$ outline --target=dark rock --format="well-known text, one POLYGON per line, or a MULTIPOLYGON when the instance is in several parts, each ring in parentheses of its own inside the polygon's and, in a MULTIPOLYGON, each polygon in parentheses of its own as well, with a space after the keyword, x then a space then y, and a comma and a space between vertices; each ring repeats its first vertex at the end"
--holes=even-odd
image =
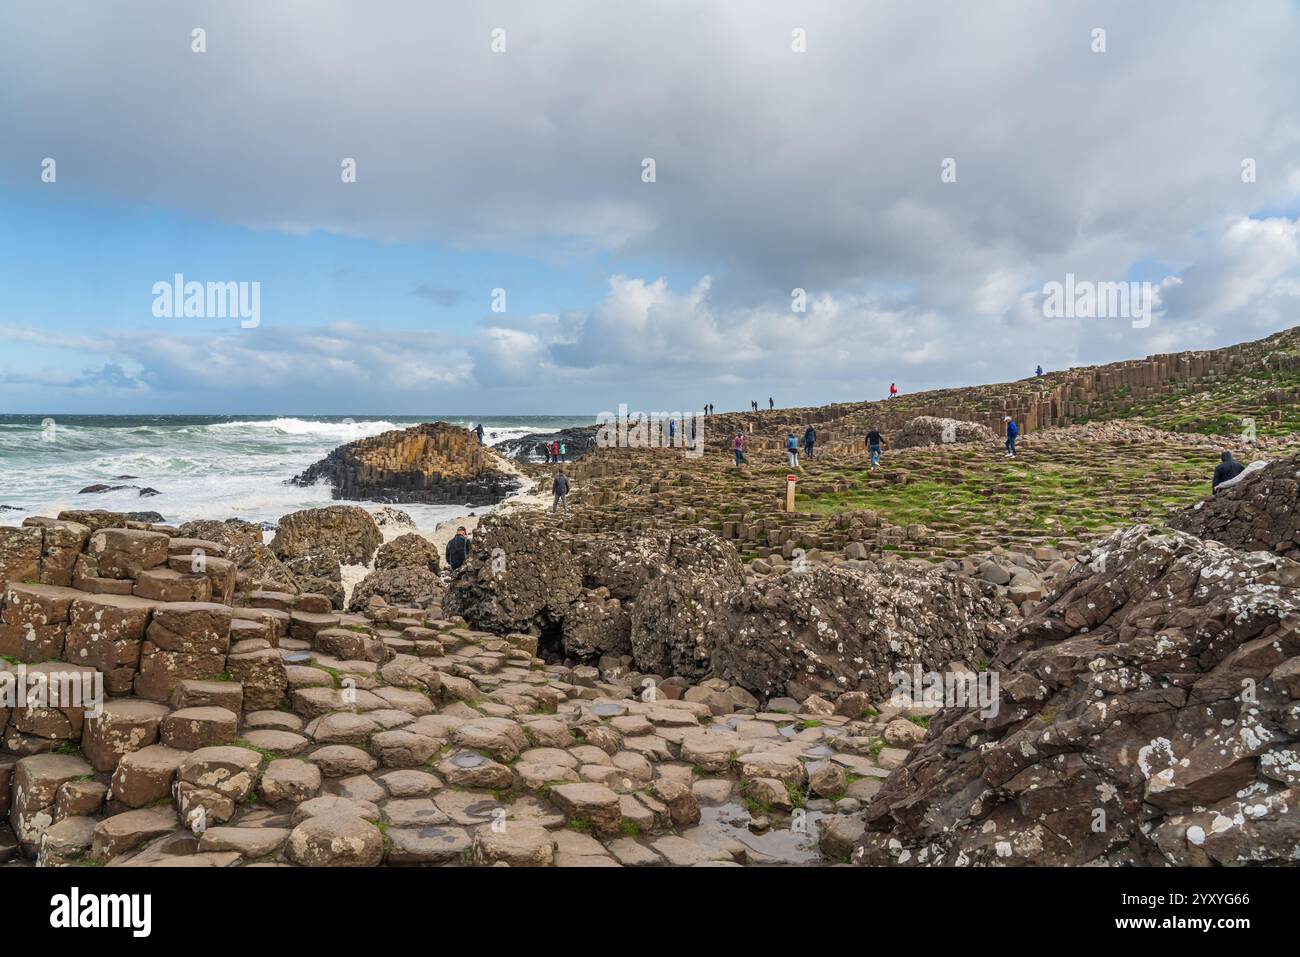
POLYGON ((378 596, 388 604, 397 606, 427 608, 439 602, 443 593, 443 587, 439 578, 425 568, 403 568, 379 569, 371 572, 354 587, 349 603, 349 611, 364 611, 372 597, 378 596))
POLYGON ((1176 513, 1167 520, 1170 527, 1191 533, 1203 539, 1217 541, 1236 549, 1269 551, 1292 558, 1300 557, 1300 453, 1270 463, 1252 473, 1243 475, 1235 485, 1225 487, 1196 505, 1176 513))
POLYGON ((182 537, 213 541, 231 548, 241 545, 259 546, 263 544, 263 528, 257 524, 234 518, 223 521, 207 520, 197 520, 184 523, 178 529, 178 533, 182 537))
POLYGON ((369 564, 382 540, 382 535, 370 515, 360 507, 339 505, 294 512, 282 518, 270 547, 281 560, 286 560, 311 556, 323 556, 343 564, 369 564))
POLYGON ((543 447, 555 442, 564 443, 566 451, 566 461, 575 461, 582 458, 594 448, 598 427, 593 425, 562 429, 557 431, 533 433, 494 444, 492 447, 507 457, 520 461, 541 462, 547 460, 543 447))
POLYGON ((1089 552, 1005 644, 988 669, 1001 684, 997 709, 949 708, 930 720, 926 741, 888 779, 864 811, 867 830, 852 857, 859 864, 948 865, 1178 865, 1294 863, 1300 836, 1296 789, 1283 767, 1293 767, 1300 712, 1286 675, 1300 667, 1300 565, 1278 556, 1240 552, 1178 532, 1163 536, 1146 525, 1118 531, 1089 552))

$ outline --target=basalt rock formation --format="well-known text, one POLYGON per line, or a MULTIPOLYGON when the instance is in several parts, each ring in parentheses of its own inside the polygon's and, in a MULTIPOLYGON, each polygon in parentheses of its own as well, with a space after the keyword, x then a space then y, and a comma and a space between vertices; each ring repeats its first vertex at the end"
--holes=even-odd
POLYGON ((335 499, 480 505, 498 504, 516 485, 513 479, 495 467, 492 456, 470 431, 437 421, 365 438, 334 449, 328 456, 289 481, 296 485, 312 485, 322 481, 332 485, 335 499))
POLYGON ((578 461, 595 447, 597 426, 584 426, 563 429, 551 432, 538 432, 496 443, 493 447, 503 455, 521 462, 541 462, 547 460, 544 448, 554 442, 564 443, 566 461, 578 461))
POLYGON ((940 445, 991 441, 996 437, 990 428, 978 423, 925 415, 908 420, 891 438, 890 444, 895 449, 940 445))
POLYGON ((1170 517, 1168 525, 1205 539, 1221 542, 1235 549, 1268 551, 1293 558, 1300 558, 1300 455, 1292 455, 1286 458, 1271 462, 1252 474, 1241 476, 1239 481, 1229 487, 1222 487, 1207 499, 1170 517))
POLYGON ((997 711, 951 707, 930 720, 925 742, 893 773, 865 810, 866 829, 852 860, 869 865, 1279 864, 1300 861, 1300 771, 1296 743, 1300 733, 1300 564, 1275 555, 1240 552, 1181 533, 1159 534, 1147 525, 1118 531, 1085 555, 1041 608, 1010 636, 988 670, 1000 678, 997 711))

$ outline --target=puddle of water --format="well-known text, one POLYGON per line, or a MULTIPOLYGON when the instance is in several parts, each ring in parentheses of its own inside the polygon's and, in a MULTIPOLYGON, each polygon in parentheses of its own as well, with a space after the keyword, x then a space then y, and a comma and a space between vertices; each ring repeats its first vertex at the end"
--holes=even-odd
POLYGON ((451 758, 453 764, 458 767, 467 769, 481 766, 487 762, 481 755, 471 752, 459 752, 451 758))
POLYGON ((591 706, 591 712, 601 717, 609 717, 623 715, 626 711, 626 707, 622 705, 612 702, 597 702, 591 706))
POLYGON ((287 664, 295 665, 308 663, 311 659, 311 654, 304 652, 295 652, 283 656, 283 661, 287 664))
POLYGON ((495 801, 481 801, 469 805, 464 808, 464 813, 472 817, 487 818, 491 818, 498 808, 503 808, 505 806, 495 801))
POLYGON ((830 748, 824 745, 816 745, 805 749, 802 753, 802 757, 807 758, 826 758, 832 756, 835 752, 830 748))
POLYGON ((818 822, 828 815, 818 811, 807 811, 801 816, 803 830, 793 830, 790 817, 773 815, 771 828, 758 834, 749 831, 747 824, 750 818, 748 810, 742 806, 732 803, 718 806, 701 808, 701 828, 707 833, 737 841, 754 852, 755 863, 799 865, 821 864, 823 860, 817 845, 818 822))

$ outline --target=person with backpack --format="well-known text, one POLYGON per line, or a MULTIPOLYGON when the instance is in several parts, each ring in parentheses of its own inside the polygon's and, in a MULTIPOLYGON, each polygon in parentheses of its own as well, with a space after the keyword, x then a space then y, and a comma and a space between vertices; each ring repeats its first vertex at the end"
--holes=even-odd
POLYGON ((449 568, 453 571, 457 570, 467 560, 470 550, 470 542, 464 526, 460 526, 452 539, 448 541, 445 550, 445 557, 449 568))
POLYGON ((1016 458, 1015 444, 1018 437, 1018 427, 1014 419, 1010 416, 1007 416, 1003 418, 1006 425, 1006 457, 1016 458))
POLYGON ((552 513, 555 513, 558 507, 567 515, 567 494, 569 490, 569 483, 563 471, 557 471, 553 483, 553 498, 552 513))
POLYGON ((806 430, 803 437, 803 441, 805 452, 805 456, 809 459, 813 458, 814 451, 814 447, 816 440, 816 433, 814 428, 810 425, 806 430))
POLYGON ((733 447, 736 467, 740 467, 745 458, 743 449, 744 443, 743 432, 737 432, 733 442, 733 447))
POLYGON ((873 428, 866 435, 865 441, 870 455, 870 467, 874 470, 879 464, 881 457, 883 445, 883 438, 881 434, 877 429, 873 428))
POLYGON ((788 463, 791 468, 799 468, 798 453, 798 442, 796 438, 795 433, 791 431, 788 434, 786 442, 786 448, 788 455, 788 463))
POLYGON ((1244 470, 1244 466, 1235 459, 1230 451, 1224 451, 1221 455, 1220 464, 1215 467, 1212 479, 1212 493, 1217 492, 1218 487, 1223 483, 1236 477, 1244 470))

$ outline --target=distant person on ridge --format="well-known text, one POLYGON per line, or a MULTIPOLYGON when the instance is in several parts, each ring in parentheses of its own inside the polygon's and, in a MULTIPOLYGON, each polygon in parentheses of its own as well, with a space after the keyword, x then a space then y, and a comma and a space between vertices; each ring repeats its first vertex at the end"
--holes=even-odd
POLYGON ((567 514, 567 494, 569 490, 569 483, 563 471, 557 471, 553 484, 553 498, 552 513, 554 513, 558 507, 567 514))
POLYGON ((1018 435, 1018 427, 1012 416, 1007 416, 1003 418, 1006 425, 1006 456, 1012 458, 1016 457, 1015 445, 1018 435))
POLYGON ((445 550, 445 557, 449 567, 453 571, 457 570, 466 560, 470 551, 470 542, 464 526, 460 526, 452 539, 448 541, 445 550))
POLYGON ((810 425, 805 432, 803 437, 803 441, 805 452, 805 456, 810 459, 814 456, 814 447, 816 440, 816 433, 814 428, 810 425))
POLYGON ((1220 464, 1215 467, 1212 480, 1212 492, 1217 492, 1217 488, 1223 483, 1236 477, 1244 470, 1244 466, 1235 459, 1230 451, 1224 451, 1221 455, 1220 464))
POLYGON ((484 441, 484 428, 481 422, 476 427, 475 431, 477 435, 479 444, 482 445, 484 441))
POLYGON ((745 457, 743 449, 744 443, 744 437, 742 432, 737 432, 733 442, 733 447, 735 458, 735 463, 736 467, 740 467, 745 457))
POLYGON ((889 397, 892 398, 899 394, 895 383, 891 383, 889 391, 889 397))
POLYGON ((769 409, 770 411, 774 409, 774 401, 772 397, 769 397, 769 409))
POLYGON ((676 435, 676 419, 669 419, 669 447, 673 446, 676 435))
POLYGON ((1041 364, 1036 367, 1036 376, 1041 377, 1043 374, 1043 370, 1041 364))
POLYGON ((799 467, 798 454, 798 442, 794 432, 789 432, 786 441, 786 448, 788 455, 788 461, 789 467, 794 468, 799 467))
POLYGON ((875 469, 878 465, 881 458, 883 443, 883 438, 881 434, 877 429, 874 428, 866 434, 866 443, 870 457, 870 465, 871 469, 875 469))

